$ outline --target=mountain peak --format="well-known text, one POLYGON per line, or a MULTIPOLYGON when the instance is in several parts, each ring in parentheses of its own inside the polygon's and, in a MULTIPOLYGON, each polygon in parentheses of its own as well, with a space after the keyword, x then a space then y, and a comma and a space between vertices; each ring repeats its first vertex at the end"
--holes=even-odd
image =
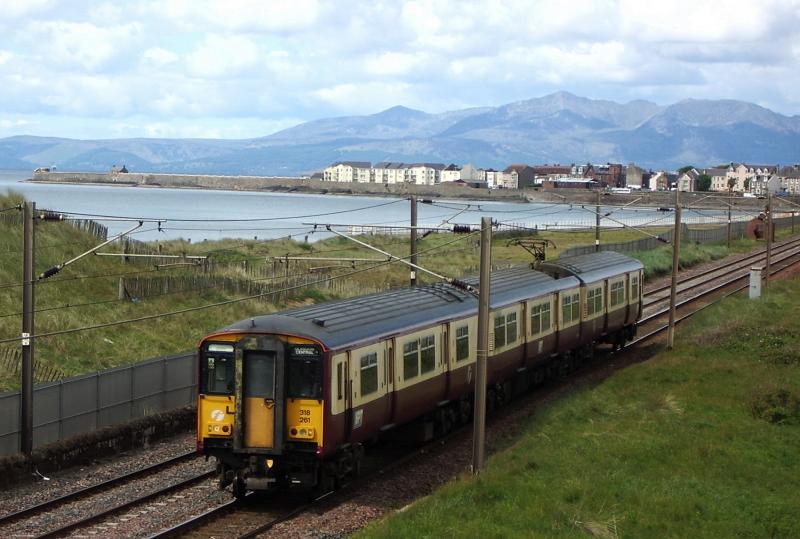
POLYGON ((370 116, 374 118, 379 118, 383 120, 407 119, 418 118, 423 118, 429 116, 426 112, 410 108, 400 105, 396 105, 370 116))

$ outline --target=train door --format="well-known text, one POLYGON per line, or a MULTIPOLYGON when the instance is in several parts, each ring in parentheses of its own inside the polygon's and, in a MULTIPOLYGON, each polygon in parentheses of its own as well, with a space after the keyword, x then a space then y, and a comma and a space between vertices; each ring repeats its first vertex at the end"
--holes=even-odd
POLYGON ((395 341, 394 337, 386 341, 386 360, 384 363, 384 371, 386 374, 386 396, 389 403, 389 408, 387 412, 387 418, 386 422, 390 424, 394 422, 397 407, 397 395, 394 389, 394 380, 395 366, 394 361, 395 341))
POLYGON ((250 452, 260 452, 274 454, 280 453, 282 448, 284 425, 284 386, 281 382, 284 378, 284 356, 283 343, 276 339, 262 339, 254 343, 244 343, 236 348, 236 420, 234 432, 234 449, 250 452))
POLYGON ((352 432, 353 424, 353 404, 351 367, 351 351, 347 351, 343 369, 344 375, 344 384, 345 428, 345 439, 349 439, 352 432))
POLYGON ((441 370, 445 377, 445 383, 444 392, 440 400, 447 400, 450 394, 452 380, 451 379, 451 352, 450 329, 450 324, 446 323, 441 326, 442 327, 440 364, 441 370))

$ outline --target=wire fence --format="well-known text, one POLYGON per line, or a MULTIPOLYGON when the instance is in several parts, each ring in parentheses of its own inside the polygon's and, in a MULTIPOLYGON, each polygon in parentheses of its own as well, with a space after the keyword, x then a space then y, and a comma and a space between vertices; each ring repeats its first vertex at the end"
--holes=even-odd
MULTIPOLYGON (((158 358, 136 364, 38 385, 34 388, 33 411, 33 446, 38 447, 100 428, 196 403, 196 356, 193 352, 158 358)), ((20 442, 20 394, 16 392, 0 394, 0 456, 18 453, 20 442)))

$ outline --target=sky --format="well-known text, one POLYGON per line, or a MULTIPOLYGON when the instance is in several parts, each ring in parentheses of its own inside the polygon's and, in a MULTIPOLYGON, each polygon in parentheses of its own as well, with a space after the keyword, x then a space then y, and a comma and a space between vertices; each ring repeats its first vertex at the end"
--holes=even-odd
POLYGON ((786 115, 800 114, 800 0, 677 0, 654 2, 647 0, 564 0, 518 1, 416 0, 402 1, 148 0, 116 1, 0 0, 0 137, 25 134, 77 138, 180 137, 215 138, 247 138, 263 136, 305 121, 336 116, 373 114, 397 104, 433 113, 479 106, 497 106, 564 90, 585 97, 623 102, 641 98, 665 105, 687 98, 748 100, 786 115))

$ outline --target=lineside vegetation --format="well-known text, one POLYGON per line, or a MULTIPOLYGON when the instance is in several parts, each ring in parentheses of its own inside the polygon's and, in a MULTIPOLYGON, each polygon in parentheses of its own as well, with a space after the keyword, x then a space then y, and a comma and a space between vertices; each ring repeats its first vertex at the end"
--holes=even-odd
MULTIPOLYGON (((38 339, 36 345, 37 372, 70 376, 133 363, 154 357, 193 350, 199 336, 240 319, 293 306, 361 294, 407 285, 410 270, 400 263, 386 264, 383 255, 366 250, 343 238, 328 238, 310 244, 291 239, 206 241, 195 243, 180 241, 160 242, 162 253, 208 256, 214 263, 207 268, 167 267, 156 270, 152 260, 133 259, 126 263, 117 258, 90 255, 36 286, 36 330, 39 334, 182 310, 257 294, 266 282, 274 291, 291 286, 297 287, 283 294, 129 324, 38 339), (163 293, 139 295, 117 301, 121 277, 126 281, 140 279, 162 284, 163 293), (342 262, 290 262, 288 272, 284 264, 266 258, 290 256, 342 257, 342 262), (348 262, 347 257, 374 258, 377 262, 348 262), (297 285, 298 276, 306 279, 297 285)), ((0 214, 0 340, 18 338, 21 328, 22 229, 20 212, 13 210, 0 214)), ((442 233, 425 236, 418 242, 419 263, 435 272, 454 277, 477 272, 479 257, 478 235, 442 233)), ((63 222, 38 222, 36 228, 36 273, 80 254, 98 243, 98 239, 63 222)), ((529 237, 526 231, 496 236, 493 245, 493 264, 501 266, 530 261, 530 254, 508 242, 515 237, 529 237)), ((537 237, 554 241, 557 247, 547 251, 550 258, 569 247, 594 243, 594 230, 574 232, 541 232, 537 237)), ((730 251, 721 246, 686 246, 681 261, 684 266, 727 255, 730 251)), ((642 260, 651 276, 669 270, 671 256, 668 246, 658 251, 633 254, 642 260)), ((400 236, 366 236, 368 242, 401 258, 408 255, 408 238, 400 236)), ((18 387, 19 375, 5 362, 0 369, 0 392, 18 387)), ((603 241, 624 241, 642 238, 638 231, 627 229, 602 232, 603 241)), ((0 196, 0 209, 24 202, 20 195, 0 196)), ((754 242, 742 241, 733 244, 732 251, 753 250, 754 242)), ((0 362, 10 349, 19 347, 18 343, 0 343, 0 362)), ((419 282, 432 282, 433 278, 418 272, 419 282)), ((120 251, 119 246, 110 245, 102 251, 120 251)), ((654 234, 667 229, 651 229, 654 234)))
POLYGON ((769 294, 755 302, 742 297, 730 298, 679 327, 677 347, 612 375, 595 387, 577 387, 571 394, 546 404, 532 416, 519 418, 519 436, 511 440, 490 440, 487 470, 476 480, 464 474, 426 498, 362 531, 357 538, 531 537, 554 538, 599 537, 603 538, 680 537, 800 537, 800 523, 796 514, 800 501, 795 478, 800 477, 800 349, 796 335, 800 334, 800 280, 771 283, 769 294))

